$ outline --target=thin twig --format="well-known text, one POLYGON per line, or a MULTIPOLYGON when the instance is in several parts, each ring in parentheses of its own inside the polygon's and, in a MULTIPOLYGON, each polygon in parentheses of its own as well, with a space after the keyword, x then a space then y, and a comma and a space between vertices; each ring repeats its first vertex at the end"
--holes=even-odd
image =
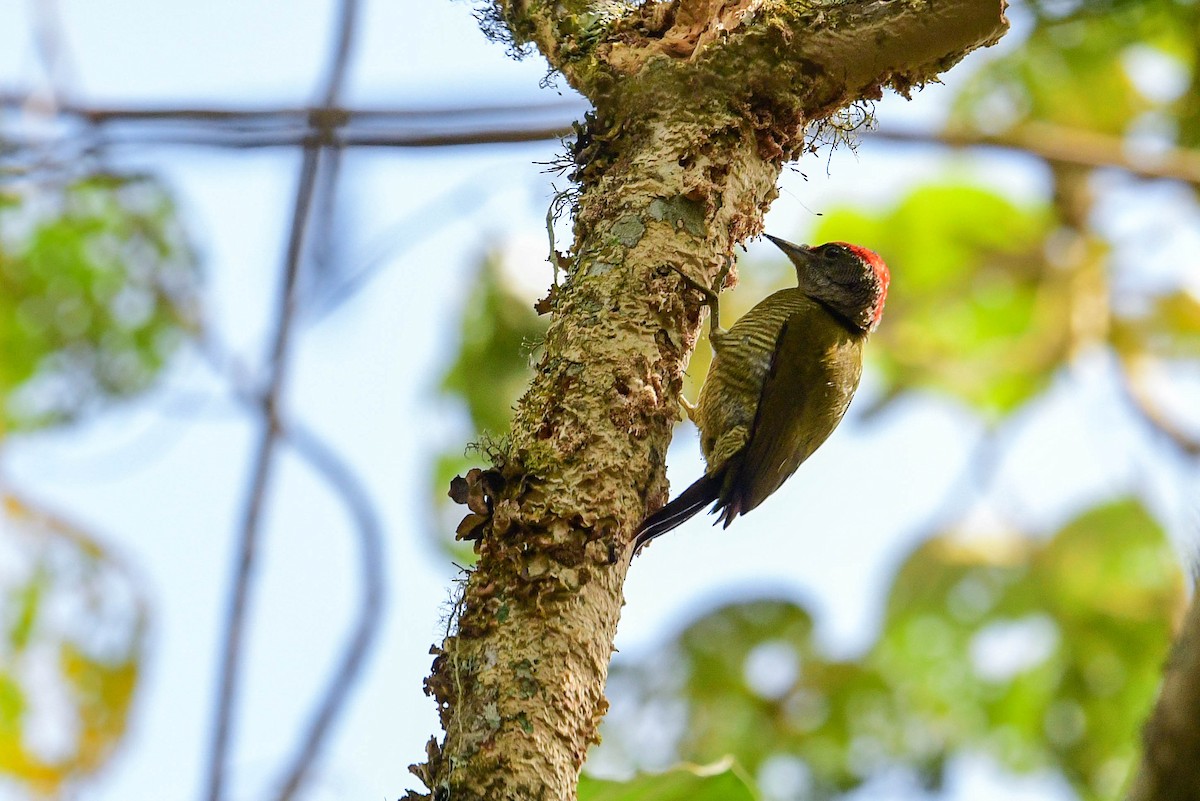
MULTIPOLYGON (((277 444, 281 435, 278 410, 286 372, 291 332, 297 304, 297 289, 307 227, 316 187, 322 151, 315 143, 304 146, 291 222, 282 286, 277 311, 266 388, 260 404, 264 425, 257 452, 241 533, 239 553, 226 621, 224 652, 209 768, 209 801, 222 801, 232 722, 240 673, 241 651, 262 515, 277 444)), ((341 0, 338 31, 322 96, 326 108, 336 105, 353 42, 354 24, 357 17, 357 0, 341 0)), ((346 689, 339 688, 327 693, 299 755, 311 758, 320 747, 330 724, 345 697, 346 689)), ((283 798, 299 789, 309 765, 293 765, 285 774, 283 798)), ((360 644, 357 634, 347 654, 350 670, 356 673, 370 638, 370 629, 363 636, 361 627, 358 634, 367 638, 360 644)), ((333 145, 333 129, 322 131, 322 145, 333 145)))
POLYGON ((305 732, 279 783, 278 801, 288 801, 297 794, 315 763, 332 727, 360 673, 378 633, 384 594, 384 562, 382 525, 368 496, 351 470, 330 447, 302 426, 293 423, 281 426, 286 440, 340 495, 354 518, 360 542, 361 597, 357 622, 345 645, 340 663, 328 681, 305 732))
MULTIPOLYGON (((360 536, 363 593, 358 622, 344 650, 341 663, 327 684, 298 748, 282 774, 278 800, 288 801, 300 791, 324 744, 333 723, 343 707, 377 632, 383 590, 382 529, 372 506, 352 472, 338 459, 337 454, 313 435, 298 426, 289 430, 291 444, 316 469, 324 473, 327 480, 339 490, 355 515, 360 536)), ((332 109, 338 102, 351 56, 360 0, 341 0, 337 36, 322 98, 323 105, 332 109)), ((340 169, 340 150, 326 150, 325 179, 322 185, 320 203, 325 206, 324 212, 332 217, 340 169)), ((329 144, 333 144, 335 131, 327 131, 329 144)))
MULTIPOLYGON (((530 116, 552 115, 563 119, 567 125, 587 109, 587 105, 575 99, 529 104, 506 104, 393 109, 381 108, 349 109, 331 103, 318 106, 238 107, 234 105, 205 107, 191 106, 140 106, 129 104, 116 104, 108 106, 88 106, 66 102, 49 110, 65 117, 81 117, 92 123, 157 122, 211 122, 236 123, 242 126, 280 121, 301 127, 311 120, 319 127, 325 121, 345 120, 347 124, 361 122, 375 125, 456 124, 460 127, 476 122, 481 118, 526 118, 530 116)), ((31 99, 27 94, 18 92, 0 92, 0 108, 18 110, 29 107, 31 99)))
POLYGON ((307 221, 317 172, 319 151, 313 148, 305 148, 294 203, 282 286, 275 319, 272 352, 267 366, 268 378, 262 401, 264 423, 257 449, 240 532, 237 559, 226 618, 219 687, 209 761, 207 800, 219 801, 223 798, 232 722, 240 674, 241 652, 251 584, 256 557, 261 518, 279 436, 277 410, 284 382, 292 326, 296 305, 296 289, 307 221))
MULTIPOLYGON (((279 801, 293 798, 302 787, 353 687, 378 636, 385 590, 383 526, 372 500, 348 464, 327 444, 300 422, 281 419, 277 409, 271 422, 282 442, 290 447, 321 476, 344 503, 353 521, 359 541, 361 595, 357 620, 347 640, 338 666, 326 684, 297 748, 277 784, 279 801)), ((198 340, 200 352, 217 372, 226 378, 239 401, 258 411, 264 408, 266 400, 249 378, 249 372, 211 332, 205 332, 198 340)))
MULTIPOLYGON (((385 592, 383 526, 372 500, 348 464, 328 445, 301 423, 275 417, 272 423, 281 441, 289 446, 325 480, 346 506, 358 535, 360 556, 360 603, 357 621, 346 643, 340 663, 327 683, 293 758, 281 773, 277 798, 281 801, 292 798, 302 786, 353 686, 378 635, 385 592)), ((226 377, 238 400, 260 411, 266 402, 247 377, 247 371, 210 333, 199 340, 200 349, 213 368, 226 377)))
MULTIPOLYGON (((66 118, 79 118, 94 124, 141 124, 149 130, 136 140, 144 144, 167 144, 241 148, 256 148, 305 145, 335 128, 342 147, 438 147, 538 141, 559 138, 571 132, 571 122, 587 109, 582 102, 568 100, 553 103, 432 109, 351 109, 338 107, 241 109, 230 107, 138 107, 130 105, 103 107, 68 105, 46 110, 66 118), (194 123, 197 130, 179 130, 181 123, 194 123), (505 125, 496 121, 520 119, 520 123, 505 125)), ((959 148, 990 148, 1025 152, 1051 163, 1099 168, 1112 167, 1146 179, 1174 179, 1200 186, 1200 150, 1170 147, 1143 159, 1130 154, 1123 137, 1030 121, 996 137, 969 131, 911 132, 883 129, 863 133, 863 139, 927 146, 959 148)), ((22 94, 0 93, 0 108, 17 109, 29 107, 30 98, 22 94)))
POLYGON ((340 0, 337 33, 323 90, 320 93, 321 107, 331 109, 336 107, 344 84, 349 62, 353 49, 353 42, 356 29, 359 9, 359 0, 340 0))
MULTIPOLYGON (((342 148, 430 148, 539 142, 561 139, 572 131, 569 125, 552 124, 547 126, 504 129, 480 129, 465 131, 372 132, 341 129, 336 134, 336 145, 342 148)), ((146 134, 132 133, 117 138, 110 130, 104 133, 104 144, 109 149, 122 146, 166 146, 205 147, 240 150, 321 146, 329 143, 330 133, 299 131, 264 132, 256 131, 243 132, 198 129, 193 131, 152 130, 146 134)), ((6 137, 5 146, 12 154, 38 146, 45 148, 46 142, 20 137, 6 137)))
POLYGON ((45 73, 49 86, 51 102, 61 105, 69 93, 69 86, 77 83, 77 73, 63 29, 61 12, 57 0, 33 0, 30 4, 32 11, 32 28, 35 51, 45 73))
POLYGON ((929 133, 879 130, 864 134, 864 139, 959 148, 993 148, 1028 153, 1050 163, 1097 168, 1116 168, 1141 178, 1178 180, 1200 186, 1200 150, 1181 148, 1167 148, 1151 157, 1139 158, 1131 157, 1126 140, 1122 137, 1042 123, 1033 122, 1024 124, 1002 135, 990 136, 970 131, 929 133))
POLYGON ((1184 454, 1193 458, 1200 457, 1200 441, 1187 433, 1171 420, 1154 399, 1138 374, 1138 367, 1124 358, 1117 358, 1119 386, 1131 409, 1153 430, 1164 437, 1174 446, 1184 454))

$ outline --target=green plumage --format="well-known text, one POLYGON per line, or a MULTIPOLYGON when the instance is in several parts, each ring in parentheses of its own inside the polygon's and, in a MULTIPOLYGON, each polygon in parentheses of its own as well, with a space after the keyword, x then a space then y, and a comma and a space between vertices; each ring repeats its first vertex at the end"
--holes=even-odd
POLYGON ((864 335, 850 330, 824 307, 806 296, 800 289, 786 289, 767 297, 712 343, 716 353, 692 418, 700 431, 700 446, 708 466, 706 476, 721 476, 720 497, 728 511, 726 522, 755 508, 772 493, 828 438, 846 411, 860 380, 864 335))
POLYGON ((884 262, 873 251, 844 243, 829 243, 813 249, 770 238, 787 254, 797 269, 798 287, 777 292, 757 304, 727 332, 719 330, 718 294, 684 276, 686 283, 704 294, 712 313, 710 338, 715 356, 695 407, 684 404, 699 429, 701 450, 708 465, 705 474, 669 503, 646 518, 635 536, 635 551, 650 540, 674 528, 711 503, 726 527, 738 516, 752 510, 778 489, 831 434, 846 412, 861 378, 864 342, 880 319, 890 277, 884 262))

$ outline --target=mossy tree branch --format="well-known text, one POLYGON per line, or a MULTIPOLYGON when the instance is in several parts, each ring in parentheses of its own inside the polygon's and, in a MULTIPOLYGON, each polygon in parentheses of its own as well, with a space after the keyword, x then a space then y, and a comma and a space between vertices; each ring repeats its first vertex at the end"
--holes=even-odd
POLYGON ((1141 763, 1127 796, 1128 801, 1197 801, 1200 797, 1200 763, 1196 760, 1200 752, 1200 730, 1195 723, 1200 717, 1200 595, 1194 594, 1179 634, 1166 665, 1158 699, 1143 732, 1143 754, 1141 763))
POLYGON ((760 232, 783 164, 803 151, 807 126, 858 100, 878 97, 886 84, 903 92, 935 78, 972 49, 995 41, 1004 32, 1003 0, 905 0, 838 3, 696 0, 634 6, 612 2, 496 0, 495 9, 518 43, 531 40, 594 105, 573 149, 577 188, 573 250, 559 260, 567 276, 543 304, 554 312, 536 377, 514 416, 512 441, 493 454, 494 465, 457 482, 452 494, 471 508, 458 533, 475 541, 481 559, 465 584, 455 631, 439 648, 426 688, 438 703, 446 739, 429 743, 427 764, 413 767, 437 799, 572 799, 582 763, 606 708, 603 690, 619 613, 632 533, 646 513, 666 501, 665 464, 683 373, 700 325, 700 307, 667 264, 709 284, 732 256, 734 245, 760 232))

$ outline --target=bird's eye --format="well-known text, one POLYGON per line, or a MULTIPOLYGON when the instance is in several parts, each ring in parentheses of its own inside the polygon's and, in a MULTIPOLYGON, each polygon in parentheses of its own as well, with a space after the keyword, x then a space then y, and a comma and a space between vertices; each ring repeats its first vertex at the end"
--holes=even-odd
POLYGON ((828 244, 824 246, 824 256, 829 259, 837 258, 845 254, 845 249, 839 245, 833 244, 828 244))

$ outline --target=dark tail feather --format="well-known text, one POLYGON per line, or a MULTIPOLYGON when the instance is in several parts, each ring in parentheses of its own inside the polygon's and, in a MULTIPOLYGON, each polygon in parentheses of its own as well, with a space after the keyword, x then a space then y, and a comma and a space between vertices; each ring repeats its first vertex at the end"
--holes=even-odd
POLYGON ((704 507, 718 500, 722 482, 722 475, 715 476, 705 475, 688 487, 677 497, 644 520, 635 537, 634 556, 651 540, 673 529, 692 517, 704 507))

